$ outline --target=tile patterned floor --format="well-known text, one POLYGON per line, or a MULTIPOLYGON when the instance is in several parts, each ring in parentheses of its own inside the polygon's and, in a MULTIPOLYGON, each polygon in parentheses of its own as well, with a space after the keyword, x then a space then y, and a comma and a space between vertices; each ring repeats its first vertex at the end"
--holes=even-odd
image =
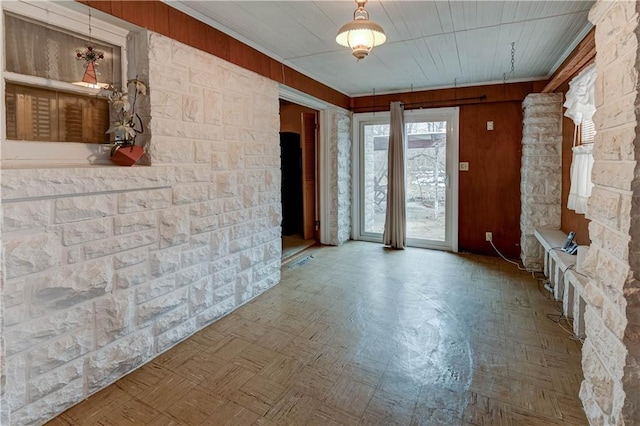
POLYGON ((587 423, 577 396, 581 380, 580 344, 546 316, 557 313, 556 306, 539 291, 535 279, 499 259, 417 249, 393 252, 373 243, 350 242, 341 247, 314 248, 304 253, 305 262, 291 262, 283 267, 282 283, 119 381, 52 420, 49 425, 382 425, 551 425, 587 423))
POLYGON ((316 244, 315 239, 305 239, 298 235, 294 235, 290 236, 282 236, 282 253, 281 258, 283 262, 297 255, 304 250, 316 244))

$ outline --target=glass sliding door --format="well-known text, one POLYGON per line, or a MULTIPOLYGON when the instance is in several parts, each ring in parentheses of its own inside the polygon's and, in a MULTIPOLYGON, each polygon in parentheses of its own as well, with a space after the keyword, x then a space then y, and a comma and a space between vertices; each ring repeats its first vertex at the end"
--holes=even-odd
POLYGON ((406 144, 406 165, 407 187, 406 199, 407 205, 407 239, 426 240, 444 242, 446 238, 447 173, 446 164, 446 148, 447 142, 446 121, 420 121, 405 124, 406 144))
MULTIPOLYGON (((457 250, 457 171, 458 147, 457 132, 458 108, 428 110, 405 111, 407 237, 409 245, 423 247, 457 250)), ((389 113, 355 115, 358 131, 359 169, 359 232, 357 238, 374 241, 381 241, 385 221, 387 186, 387 160, 389 127, 389 113)))
POLYGON ((364 143, 364 168, 364 191, 365 199, 363 205, 362 223, 364 234, 381 235, 384 229, 385 219, 387 187, 387 163, 388 141, 390 126, 388 122, 372 123, 362 123, 362 135, 364 143))

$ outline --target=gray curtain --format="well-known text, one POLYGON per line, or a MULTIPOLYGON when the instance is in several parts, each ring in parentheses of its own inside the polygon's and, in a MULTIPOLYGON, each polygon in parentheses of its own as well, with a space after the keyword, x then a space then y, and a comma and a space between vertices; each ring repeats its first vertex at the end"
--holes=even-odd
POLYGON ((405 189, 406 185, 405 172, 405 140, 403 106, 402 102, 391 102, 390 111, 391 115, 388 151, 387 188, 387 198, 386 215, 383 239, 385 245, 398 249, 404 249, 406 245, 406 210, 405 189))

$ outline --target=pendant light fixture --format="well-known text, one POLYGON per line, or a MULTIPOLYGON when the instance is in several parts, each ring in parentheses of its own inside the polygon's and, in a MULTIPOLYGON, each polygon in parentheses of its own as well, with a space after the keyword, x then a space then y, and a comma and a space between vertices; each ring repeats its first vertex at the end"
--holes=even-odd
POLYGON ((381 26, 369 19, 369 15, 364 7, 367 0, 356 1, 358 7, 354 12, 353 17, 353 21, 349 22, 341 27, 336 38, 336 42, 341 45, 352 49, 352 54, 359 60, 365 58, 369 53, 373 47, 383 44, 386 40, 386 36, 381 26))

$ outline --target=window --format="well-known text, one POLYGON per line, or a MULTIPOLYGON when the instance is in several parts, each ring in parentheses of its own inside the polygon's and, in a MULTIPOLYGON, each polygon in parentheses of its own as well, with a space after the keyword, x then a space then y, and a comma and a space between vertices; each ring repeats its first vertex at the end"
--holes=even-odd
POLYGON ((7 139, 14 140, 42 141, 51 142, 61 141, 68 142, 99 143, 109 143, 109 138, 105 131, 109 125, 109 105, 107 100, 71 94, 54 90, 36 88, 8 83, 6 89, 7 139))
POLYGON ((98 83, 122 86, 126 64, 126 46, 128 30, 89 16, 87 5, 73 2, 64 3, 25 0, 18 2, 3 2, 4 40, 4 64, 3 75, 5 86, 4 113, 2 119, 5 123, 6 137, 2 152, 4 166, 26 163, 48 164, 55 163, 108 163, 108 150, 100 145, 109 142, 109 135, 104 134, 109 127, 109 103, 98 95, 99 89, 73 84, 82 81, 85 71, 84 62, 77 59, 77 54, 90 46, 104 53, 103 57, 95 67, 98 83))
POLYGON ((567 204, 567 208, 579 214, 587 214, 588 202, 593 186, 591 179, 591 174, 594 162, 593 154, 593 146, 595 134, 595 128, 592 118, 596 110, 594 96, 594 86, 597 75, 595 65, 590 65, 585 69, 569 83, 570 88, 566 95, 566 100, 564 104, 566 108, 564 115, 572 119, 575 125, 574 134, 574 141, 572 151, 572 161, 570 171, 570 187, 567 204))
POLYGON ((104 83, 112 83, 117 86, 121 86, 120 66, 120 48, 116 46, 83 37, 50 25, 10 14, 6 14, 5 18, 6 64, 6 70, 13 73, 38 77, 70 83, 81 82, 85 71, 82 61, 78 61, 75 57, 77 52, 85 49, 89 44, 103 53, 104 57, 96 68, 98 80, 104 83))
POLYGON ((590 119, 584 119, 580 125, 580 144, 587 144, 594 143, 595 139, 595 134, 596 134, 594 122, 590 119))

